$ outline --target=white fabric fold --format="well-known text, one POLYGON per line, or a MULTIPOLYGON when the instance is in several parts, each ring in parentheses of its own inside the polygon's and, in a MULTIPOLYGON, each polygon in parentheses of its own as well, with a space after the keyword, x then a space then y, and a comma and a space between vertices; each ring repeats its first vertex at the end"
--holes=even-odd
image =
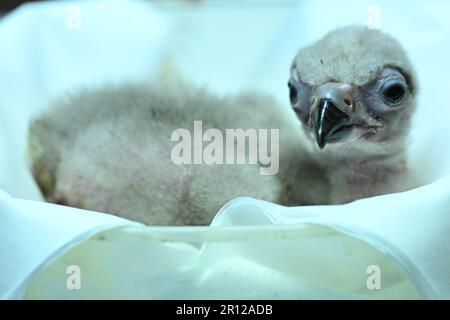
POLYGON ((69 249, 97 233, 108 229, 126 226, 141 225, 139 224, 110 215, 32 201, 13 199, 2 192, 0 198, 0 298, 17 298, 21 297, 27 284, 39 272, 53 259, 59 256, 69 249))
POLYGON ((213 224, 223 224, 232 225, 239 221, 244 221, 252 225, 257 220, 261 221, 260 215, 265 216, 265 223, 282 224, 312 223, 326 225, 356 237, 369 243, 381 251, 389 254, 399 263, 425 297, 430 298, 450 298, 450 237, 450 177, 445 177, 432 184, 403 193, 387 195, 360 200, 346 205, 330 206, 319 206, 288 208, 257 200, 244 199, 231 202, 217 215, 213 224))
POLYGON ((342 299, 420 299, 449 298, 448 263, 447 247, 434 245, 435 240, 448 245, 446 206, 437 205, 431 213, 423 208, 430 200, 444 205, 448 199, 448 178, 437 183, 401 194, 402 201, 398 202, 393 195, 381 196, 340 206, 293 207, 289 208, 250 198, 238 198, 227 204, 218 214, 210 227, 146 227, 112 216, 70 208, 3 197, 1 206, 6 228, 18 231, 14 234, 1 229, 1 257, 7 257, 0 266, 0 273, 7 276, 2 280, 3 298, 54 299, 124 298, 151 299, 225 299, 229 298, 342 299), (82 290, 71 290, 66 287, 68 267, 74 265, 81 269, 82 290), (370 266, 378 266, 381 272, 381 288, 373 290, 367 286, 368 276, 367 271, 370 266), (435 228, 432 235, 420 217, 428 212, 426 219, 442 222, 443 228, 435 228), (427 201, 417 197, 417 193, 429 196, 427 201), (73 225, 64 222, 75 221, 73 225))

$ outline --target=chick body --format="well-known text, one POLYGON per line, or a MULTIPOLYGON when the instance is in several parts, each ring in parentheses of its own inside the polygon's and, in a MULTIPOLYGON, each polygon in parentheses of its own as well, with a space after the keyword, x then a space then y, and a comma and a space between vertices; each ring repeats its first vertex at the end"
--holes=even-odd
MULTIPOLYGON (((30 127, 28 151, 30 163, 35 178, 47 201, 114 214, 151 225, 208 225, 216 212, 228 201, 239 196, 247 196, 287 205, 337 204, 375 195, 406 190, 415 185, 408 172, 405 156, 406 137, 410 127, 407 119, 414 108, 416 89, 415 79, 408 60, 397 42, 378 31, 357 27, 349 27, 335 31, 317 43, 300 51, 294 60, 292 71, 298 81, 304 81, 311 92, 326 81, 346 81, 358 88, 372 83, 384 68, 392 66, 404 70, 412 91, 410 99, 406 101, 410 108, 385 126, 395 128, 381 135, 382 139, 340 144, 331 144, 321 151, 314 143, 307 129, 310 122, 300 123, 291 109, 282 107, 269 96, 260 93, 244 94, 232 97, 217 97, 197 88, 160 86, 145 83, 106 87, 101 89, 85 90, 56 102, 54 107, 34 120, 30 127), (171 156, 174 144, 171 138, 173 132, 180 128, 192 129, 195 121, 202 121, 203 129, 215 128, 223 132, 227 129, 279 129, 279 151, 276 155, 279 159, 279 172, 274 175, 261 175, 261 164, 224 164, 220 165, 194 164, 175 164, 171 156), (368 47, 381 42, 386 44, 384 48, 373 51, 368 47), (351 59, 363 59, 369 57, 366 64, 351 59)), ((309 96, 301 98, 309 101, 309 96)))

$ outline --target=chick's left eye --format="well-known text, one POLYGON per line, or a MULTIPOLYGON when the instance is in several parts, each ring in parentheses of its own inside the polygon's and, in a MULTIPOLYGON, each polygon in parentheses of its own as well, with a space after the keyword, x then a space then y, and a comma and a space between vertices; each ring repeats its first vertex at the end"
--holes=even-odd
POLYGON ((296 87, 293 84, 289 83, 288 82, 289 91, 290 101, 292 105, 295 105, 297 103, 298 99, 298 91, 296 87))
POLYGON ((387 87, 387 88, 383 90, 383 95, 385 99, 389 104, 394 105, 398 104, 403 101, 404 97, 405 97, 406 91, 404 87, 402 85, 398 84, 394 84, 387 87))

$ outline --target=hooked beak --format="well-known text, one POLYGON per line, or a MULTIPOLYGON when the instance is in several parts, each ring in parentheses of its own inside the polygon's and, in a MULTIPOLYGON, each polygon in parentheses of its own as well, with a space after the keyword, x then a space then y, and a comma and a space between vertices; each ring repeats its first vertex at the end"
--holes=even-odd
POLYGON ((322 99, 319 103, 318 107, 314 110, 311 116, 314 131, 317 143, 320 149, 323 149, 328 142, 336 141, 342 138, 348 133, 348 130, 344 130, 346 126, 348 127, 351 123, 351 119, 349 115, 337 107, 335 103, 328 99, 322 99))
POLYGON ((314 104, 311 109, 311 122, 319 148, 323 149, 328 142, 336 142, 344 138, 351 131, 353 108, 353 100, 352 95, 353 87, 345 83, 326 83, 318 88, 314 97, 314 104))

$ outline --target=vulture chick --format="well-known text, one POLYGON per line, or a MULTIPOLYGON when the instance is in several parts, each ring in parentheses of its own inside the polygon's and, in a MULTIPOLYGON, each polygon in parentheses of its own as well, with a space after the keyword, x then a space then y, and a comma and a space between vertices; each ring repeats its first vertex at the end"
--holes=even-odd
MULTIPOLYGON (((66 205, 115 214, 151 225, 208 225, 216 213, 228 201, 239 196, 248 196, 288 205, 339 204, 370 196, 406 190, 416 186, 407 167, 405 151, 411 116, 414 110, 417 86, 410 62, 400 44, 394 39, 378 30, 371 30, 364 27, 352 26, 337 29, 312 45, 300 50, 293 60, 288 83, 291 108, 280 107, 273 99, 258 93, 229 97, 215 97, 201 89, 140 84, 127 84, 83 91, 63 99, 31 122, 29 135, 28 154, 33 175, 47 201, 66 205), (275 172, 263 174, 268 163, 226 164, 173 163, 173 133, 182 127, 192 131, 200 120, 203 132, 213 128, 223 132, 227 129, 277 129, 280 135, 267 137, 270 154, 275 172)), ((235 139, 236 152, 249 156, 249 150, 240 148, 235 139)), ((204 141, 193 148, 193 154, 208 143, 204 141)))

